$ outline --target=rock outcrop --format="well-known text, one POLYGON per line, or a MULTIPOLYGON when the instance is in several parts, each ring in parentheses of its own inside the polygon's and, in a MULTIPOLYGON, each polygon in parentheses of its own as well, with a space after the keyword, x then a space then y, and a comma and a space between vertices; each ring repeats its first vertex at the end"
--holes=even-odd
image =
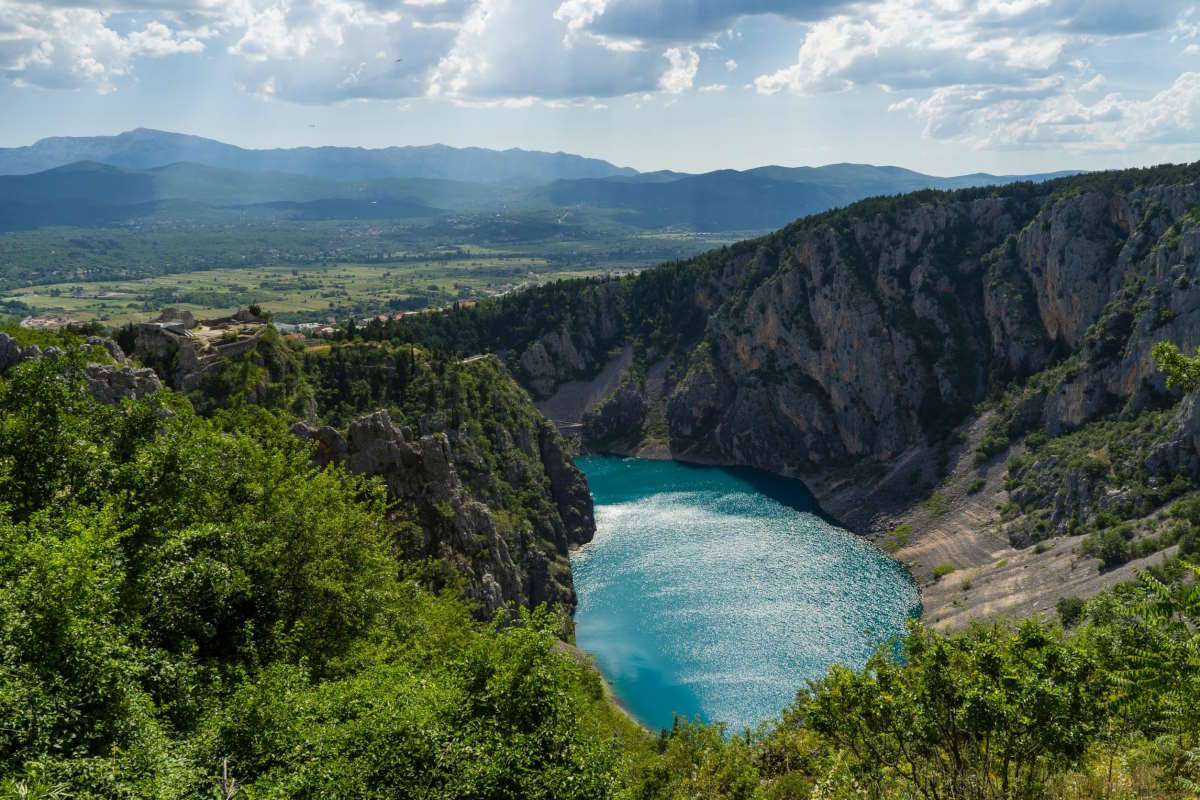
POLYGON ((344 435, 332 427, 315 428, 304 423, 293 425, 293 433, 316 444, 315 458, 318 464, 341 463, 355 473, 383 478, 392 499, 397 500, 418 541, 405 542, 408 558, 436 558, 455 565, 463 576, 467 595, 478 603, 485 618, 509 603, 528 606, 545 603, 572 611, 576 603, 567 549, 590 540, 595 530, 591 498, 583 477, 564 449, 562 439, 550 423, 544 421, 532 440, 510 444, 530 450, 543 474, 534 477, 525 466, 500 476, 483 473, 471 443, 457 431, 433 430, 445 426, 432 417, 425 421, 425 433, 394 424, 387 411, 378 411, 353 421, 344 435), (496 500, 502 493, 501 481, 544 493, 544 511, 524 526, 516 525, 496 500), (493 507, 480 500, 491 499, 493 507))
POLYGON ((162 386, 157 374, 151 369, 93 363, 89 363, 86 367, 85 376, 93 396, 100 402, 108 404, 116 404, 125 399, 137 400, 160 390, 162 386))
POLYGON ((538 398, 549 397, 560 384, 578 377, 590 376, 602 368, 607 358, 609 348, 625 336, 623 309, 628 298, 624 287, 617 281, 590 287, 585 302, 578 304, 569 318, 530 342, 522 345, 518 358, 518 374, 525 386, 538 398))
MULTIPOLYGON (((92 394, 99 402, 114 405, 125 399, 139 399, 163 388, 159 379, 153 369, 132 367, 116 342, 108 338, 92 336, 85 341, 85 348, 102 348, 115 363, 90 362, 86 364, 84 377, 92 394)), ((11 368, 25 361, 36 358, 59 358, 64 352, 56 347, 49 347, 44 350, 35 345, 20 347, 14 339, 6 334, 0 333, 0 375, 7 373, 11 368)))
POLYGON ((1185 475, 1196 481, 1200 481, 1200 389, 1185 397, 1167 428, 1165 437, 1152 451, 1145 464, 1148 474, 1162 476, 1185 475))

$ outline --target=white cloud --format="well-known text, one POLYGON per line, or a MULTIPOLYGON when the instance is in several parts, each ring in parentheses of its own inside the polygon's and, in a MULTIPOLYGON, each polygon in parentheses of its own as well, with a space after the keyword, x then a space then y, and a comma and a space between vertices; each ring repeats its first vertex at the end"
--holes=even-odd
POLYGON ((124 35, 109 27, 105 13, 97 9, 44 6, 0 0, 0 74, 20 85, 36 85, 48 88, 78 88, 90 86, 103 93, 114 91, 117 79, 130 73, 134 59, 140 57, 154 58, 182 53, 198 53, 204 51, 204 44, 197 35, 174 31, 156 20, 124 35))
POLYGON ((835 15, 809 26, 793 64, 754 79, 755 90, 766 95, 782 92, 805 94, 842 91, 868 86, 909 95, 890 104, 889 111, 912 114, 925 123, 924 136, 995 148, 1055 146, 1122 148, 1125 137, 1172 137, 1191 130, 1190 84, 1185 78, 1153 100, 1173 104, 1156 123, 1137 129, 1129 120, 1149 113, 1148 106, 1113 93, 1097 98, 1107 80, 1093 68, 1085 55, 1096 42, 1138 36, 1152 30, 1186 39, 1194 4, 1177 0, 1136 4, 1113 0, 875 0, 850 14, 835 15))
POLYGON ((580 22, 601 6, 591 0, 564 3, 559 0, 481 0, 458 32, 455 42, 437 66, 430 81, 429 95, 439 97, 488 99, 509 96, 535 96, 548 101, 569 98, 604 98, 643 92, 661 87, 677 87, 685 80, 689 59, 698 62, 698 55, 690 48, 678 49, 680 65, 643 46, 641 41, 616 39, 583 30, 580 22))
POLYGON ((1126 150, 1151 144, 1188 144, 1200 140, 1200 73, 1188 72, 1179 76, 1169 87, 1144 100, 1129 99, 1113 92, 1091 103, 1081 102, 1076 95, 1080 87, 1055 80, 1021 89, 980 89, 960 86, 939 88, 923 101, 908 99, 892 105, 892 110, 911 113, 926 123, 925 134, 931 138, 956 141, 980 148, 1004 149, 1053 147, 1080 150, 1126 150))
POLYGON ((607 0, 564 0, 554 13, 553 18, 567 22, 568 31, 573 32, 582 30, 604 12, 607 0))
POLYGON ((659 87, 664 91, 670 94, 678 94, 692 87, 699 65, 699 55, 692 49, 669 48, 662 54, 668 61, 671 67, 659 78, 659 87))
POLYGON ((738 68, 738 64, 736 60, 731 58, 725 61, 725 66, 726 70, 730 72, 734 71, 738 68))
POLYGON ((1066 37, 1063 33, 1031 31, 1019 36, 1008 30, 981 26, 976 19, 962 13, 948 13, 941 5, 917 0, 886 0, 859 14, 833 17, 811 26, 802 43, 794 64, 754 80, 760 93, 770 94, 786 90, 798 94, 844 90, 861 84, 878 85, 890 90, 937 87, 956 84, 1005 83, 1044 75, 1061 64, 1066 37))
POLYGON ((234 25, 238 33, 227 50, 238 60, 237 74, 244 87, 253 93, 299 102, 324 103, 357 98, 398 98, 424 95, 432 72, 457 36, 457 27, 432 12, 446 10, 408 4, 393 9, 344 0, 276 0, 268 4, 246 7, 234 25))

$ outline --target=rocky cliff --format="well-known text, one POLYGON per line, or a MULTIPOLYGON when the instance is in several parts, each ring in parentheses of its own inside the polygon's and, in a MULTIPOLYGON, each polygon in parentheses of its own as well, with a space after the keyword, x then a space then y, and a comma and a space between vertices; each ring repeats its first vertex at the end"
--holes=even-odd
POLYGON ((543 602, 572 612, 576 603, 567 549, 590 540, 595 530, 590 492, 556 428, 538 413, 527 394, 495 358, 461 360, 421 348, 337 342, 307 354, 294 353, 262 319, 239 316, 205 322, 168 318, 140 326, 136 342, 138 355, 158 367, 203 412, 241 401, 294 412, 300 418, 292 432, 314 442, 318 464, 340 463, 353 472, 383 478, 393 502, 397 546, 407 559, 454 565, 466 591, 486 618, 508 603, 532 607, 543 602))
MULTIPOLYGON (((161 389, 161 382, 153 369, 132 366, 115 341, 104 337, 87 337, 83 344, 84 352, 91 357, 86 364, 84 376, 93 396, 102 403, 117 404, 124 399, 138 399, 161 389)), ((54 346, 42 348, 37 345, 20 346, 16 340, 7 334, 0 333, 0 375, 7 373, 11 368, 25 361, 36 358, 58 358, 64 351, 54 346)))
POLYGON ((511 342, 523 381, 539 396, 550 396, 559 384, 595 372, 613 346, 627 339, 637 343, 640 364, 615 392, 593 404, 584 424, 585 440, 598 447, 632 450, 656 439, 675 457, 743 464, 798 476, 863 462, 891 463, 911 447, 937 441, 967 419, 992 389, 1024 380, 1072 356, 1077 363, 1024 410, 1028 427, 1054 435, 1129 406, 1130 413, 1171 400, 1150 353, 1154 342, 1167 339, 1189 348, 1200 342, 1200 289, 1196 258, 1200 242, 1200 169, 1188 167, 1066 179, 1042 186, 1020 185, 995 190, 921 194, 863 203, 800 221, 773 235, 619 281, 582 287, 569 315, 527 342, 511 342))
POLYGON ((572 612, 576 603, 567 549, 590 540, 595 529, 590 498, 582 475, 562 450, 560 438, 551 426, 543 425, 535 437, 522 429, 510 445, 519 448, 529 459, 512 459, 506 475, 484 476, 477 470, 479 454, 459 431, 431 430, 424 432, 396 425, 387 411, 382 410, 353 421, 344 435, 332 427, 315 428, 299 422, 292 429, 296 435, 316 441, 318 462, 339 462, 355 473, 382 477, 397 504, 397 517, 410 524, 408 538, 400 537, 408 558, 434 558, 455 565, 463 577, 467 595, 479 603, 483 615, 489 617, 508 602, 531 607, 543 602, 572 612), (544 493, 545 512, 518 526, 500 501, 490 506, 476 498, 494 498, 501 492, 501 483, 505 489, 525 489, 544 493), (528 475, 529 465, 540 467, 540 476, 528 475))
POLYGON ((391 335, 497 351, 555 419, 574 421, 585 448, 759 468, 804 479, 831 514, 897 553, 926 585, 926 612, 938 624, 961 624, 974 613, 1045 613, 1063 593, 1092 594, 1186 540, 1184 527, 1166 523, 1173 507, 1197 494, 1195 400, 1167 388, 1151 351, 1157 341, 1171 341, 1190 353, 1200 342, 1200 164, 1078 176, 1041 184, 875 199, 798 221, 775 234, 611 281, 557 284, 436 320, 395 326, 391 335), (936 583, 934 567, 963 570, 962 588, 936 583))

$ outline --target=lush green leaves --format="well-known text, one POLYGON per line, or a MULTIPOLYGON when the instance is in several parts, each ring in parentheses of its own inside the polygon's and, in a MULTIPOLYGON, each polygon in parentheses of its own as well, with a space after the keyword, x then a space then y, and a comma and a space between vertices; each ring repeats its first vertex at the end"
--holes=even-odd
POLYGON ((1154 347, 1153 354, 1159 365, 1160 370, 1166 373, 1168 386, 1187 392, 1193 391, 1200 387, 1200 346, 1195 355, 1190 357, 1181 353, 1175 344, 1168 342, 1159 342, 1154 347))

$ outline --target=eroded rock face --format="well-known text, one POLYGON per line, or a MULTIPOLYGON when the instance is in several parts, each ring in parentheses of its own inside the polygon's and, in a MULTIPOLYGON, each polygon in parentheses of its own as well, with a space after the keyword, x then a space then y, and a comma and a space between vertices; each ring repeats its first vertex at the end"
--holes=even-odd
POLYGON ((640 432, 646 416, 646 403, 641 393, 628 384, 620 387, 601 404, 585 414, 582 421, 584 438, 593 443, 610 442, 623 436, 627 436, 632 432, 640 432))
POLYGON ((621 317, 621 306, 625 299, 624 289, 615 282, 591 287, 588 298, 576 317, 546 333, 523 349, 518 358, 522 383, 538 398, 548 397, 560 383, 595 372, 602 366, 607 356, 607 350, 624 334, 621 317))
MULTIPOLYGON (((96 400, 102 403, 113 405, 120 403, 124 399, 139 399, 162 388, 160 380, 152 369, 129 367, 123 352, 113 340, 102 337, 88 337, 84 345, 102 347, 112 355, 117 364, 87 363, 85 370, 85 378, 89 388, 96 400)), ((13 338, 0 332, 0 376, 22 362, 36 358, 56 359, 65 354, 58 347, 49 347, 44 350, 36 346, 19 347, 13 338)))
POLYGON ((86 366, 86 378, 92 394, 98 401, 108 404, 116 404, 125 399, 139 399, 160 390, 162 386, 157 374, 149 368, 116 367, 109 365, 91 363, 86 366))
POLYGON ((562 521, 566 546, 577 546, 591 541, 596 529, 592 499, 585 478, 565 449, 563 440, 552 422, 545 420, 539 430, 538 446, 542 463, 550 484, 550 490, 562 521))
POLYGON ((1164 441, 1153 449, 1145 466, 1150 474, 1163 476, 1184 475, 1200 481, 1200 389, 1191 393, 1181 401, 1176 414, 1170 424, 1164 441))
MULTIPOLYGON (((707 316, 702 332, 672 344, 671 352, 647 354, 648 375, 657 365, 671 364, 661 384, 629 382, 592 408, 583 430, 584 442, 605 449, 647 438, 652 420, 666 420, 671 455, 754 466, 786 474, 816 474, 834 465, 893 461, 966 420, 990 382, 1020 381, 1068 358, 1076 366, 1025 404, 1023 426, 1056 435, 1111 413, 1131 414, 1172 402, 1151 352, 1156 341, 1169 340, 1191 351, 1200 341, 1200 185, 1183 184, 1052 197, 1014 192, 999 196, 962 195, 858 208, 805 220, 765 239, 733 246, 706 257, 683 297, 653 297, 654 302, 679 302, 707 316)), ((535 342, 539 393, 592 358, 584 343, 600 340, 597 318, 578 315, 568 332, 574 353, 535 342)), ((625 302, 590 303, 612 328, 638 299, 632 291, 625 302)))
POLYGON ((544 493, 545 510, 525 528, 515 528, 505 514, 500 525, 493 505, 503 492, 498 483, 506 477, 490 473, 467 439, 435 419, 423 420, 422 429, 437 429, 419 436, 406 427, 395 425, 387 411, 377 411, 352 422, 345 436, 331 427, 315 428, 304 423, 294 424, 293 434, 317 443, 315 458, 319 464, 339 462, 355 473, 383 477, 391 497, 416 515, 408 519, 419 526, 422 539, 409 557, 436 557, 455 564, 464 577, 468 596, 479 603, 483 617, 510 603, 532 606, 543 602, 573 611, 576 601, 567 554, 568 547, 590 541, 595 530, 591 498, 584 479, 564 449, 562 439, 550 423, 544 422, 534 439, 507 442, 539 460, 544 474, 511 476, 544 493))

